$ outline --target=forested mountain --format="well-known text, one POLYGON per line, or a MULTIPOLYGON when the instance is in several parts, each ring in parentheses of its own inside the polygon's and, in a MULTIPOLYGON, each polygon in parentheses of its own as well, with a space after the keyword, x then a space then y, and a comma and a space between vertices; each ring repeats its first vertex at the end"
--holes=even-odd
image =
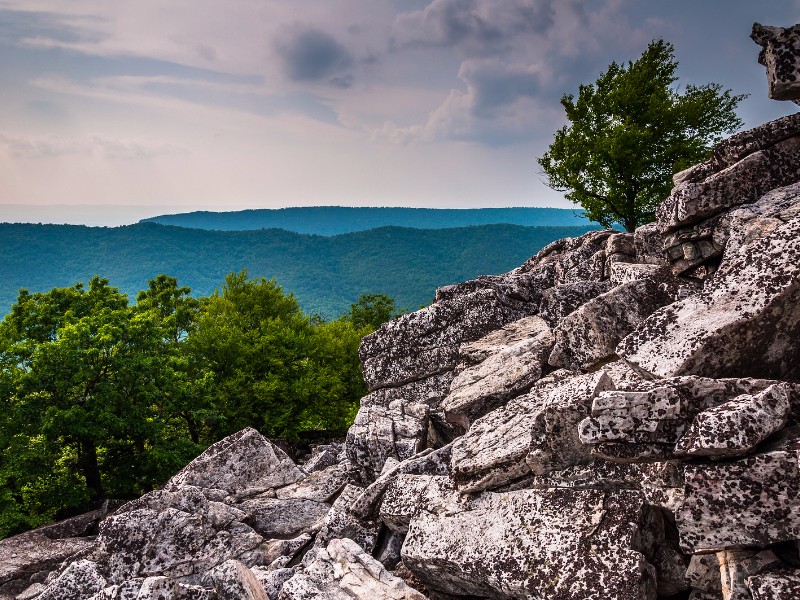
POLYGON ((177 277, 181 285, 190 286, 194 295, 207 295, 220 286, 226 274, 246 268, 252 277, 275 278, 285 291, 294 293, 305 311, 332 319, 347 311, 362 293, 382 293, 395 298, 398 308, 415 309, 432 301, 435 287, 485 274, 500 273, 514 268, 552 240, 567 236, 578 236, 593 227, 530 227, 498 225, 432 230, 388 227, 330 237, 299 234, 279 229, 227 232, 162 226, 151 222, 116 228, 97 228, 63 225, 0 224, 0 314, 6 313, 16 298, 19 287, 39 292, 88 280, 96 273, 109 279, 112 284, 132 296, 160 272, 177 277))
POLYGON ((493 224, 510 224, 526 226, 586 226, 591 222, 581 216, 580 211, 569 209, 520 207, 510 208, 450 209, 383 207, 357 207, 321 206, 317 207, 295 207, 276 209, 260 209, 226 212, 201 211, 152 217, 140 221, 200 229, 234 231, 280 228, 299 233, 326 235, 334 235, 388 226, 397 226, 424 229, 452 228, 493 224))

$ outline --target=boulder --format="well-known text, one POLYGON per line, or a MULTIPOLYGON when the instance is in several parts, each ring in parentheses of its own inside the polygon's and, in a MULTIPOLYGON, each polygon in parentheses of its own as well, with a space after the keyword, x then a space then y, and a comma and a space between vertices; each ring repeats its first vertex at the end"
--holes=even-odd
POLYGON ((656 570, 647 562, 638 545, 641 538, 640 524, 647 520, 645 503, 636 492, 607 493, 597 490, 524 490, 502 493, 484 493, 468 502, 460 513, 435 515, 424 513, 411 521, 402 552, 403 564, 430 589, 457 595, 469 595, 501 599, 531 597, 558 600, 595 599, 599 589, 608 598, 654 599, 656 595, 656 570))
POLYGON ((212 445, 175 475, 166 485, 166 489, 176 489, 186 486, 226 490, 229 494, 259 493, 265 490, 284 486, 301 480, 305 475, 284 452, 254 429, 247 428, 212 445))
POLYGON ((760 377, 781 379, 791 375, 800 363, 800 304, 797 300, 800 289, 800 218, 795 218, 775 229, 770 236, 756 240, 724 262, 715 276, 700 293, 657 310, 617 346, 617 354, 648 376, 667 377, 690 374, 715 377, 760 377))
POLYGON ((107 583, 96 563, 90 560, 80 559, 71 563, 51 582, 47 586, 37 598, 41 600, 79 600, 90 597, 105 588, 107 583))
MULTIPOLYGON (((581 281, 562 284, 554 286, 543 293, 539 306, 539 316, 547 322, 551 327, 555 327, 561 320, 587 302, 601 294, 610 290, 612 286, 610 282, 606 281, 581 281)), ((617 265, 627 265, 632 264, 619 262, 611 266, 612 270, 617 265)))
POLYGON ((769 569, 782 566, 782 562, 778 558, 771 550, 758 551, 746 550, 725 550, 715 554, 719 564, 720 582, 721 593, 724 600, 750 600, 751 597, 746 582, 748 577, 769 569))
POLYGON ((796 570, 783 570, 754 576, 748 578, 746 583, 753 600, 794 600, 800 597, 800 573, 796 570))
POLYGON ((663 277, 645 277, 618 286, 590 300, 563 319, 553 331, 555 342, 549 361, 550 365, 575 370, 588 369, 601 362, 613 357, 617 344, 651 314, 659 308, 674 301, 674 290, 663 277))
POLYGON ((350 539, 333 539, 323 548, 318 548, 308 553, 303 562, 303 570, 284 583, 279 596, 279 600, 372 600, 376 599, 397 600, 425 600, 425 596, 407 585, 403 580, 392 575, 376 560, 350 539))
POLYGON ((220 600, 269 600, 264 588, 249 568, 237 560, 228 560, 212 570, 210 574, 213 581, 215 590, 220 600))
POLYGON ((575 447, 575 431, 562 425, 571 420, 580 420, 587 412, 594 396, 611 385, 611 381, 603 372, 578 376, 566 371, 559 371, 538 382, 530 392, 513 400, 503 408, 498 409, 475 421, 467 433, 454 441, 451 460, 452 477, 461 493, 470 493, 504 485, 531 473, 531 466, 526 460, 532 449, 537 453, 530 459, 537 469, 543 470, 563 463, 562 458, 579 454, 581 460, 588 459, 589 448, 582 449, 579 442, 575 447), (549 425, 553 436, 551 440, 542 440, 549 425))
POLYGON ((797 499, 800 495, 800 431, 793 427, 783 433, 780 441, 774 442, 774 446, 752 456, 720 464, 689 464, 685 466, 686 499, 675 515, 680 535, 681 546, 687 552, 692 553, 751 547, 765 547, 778 542, 800 539, 800 514, 797 510, 797 499))
POLYGON ((755 22, 752 29, 751 38, 762 48, 757 61, 766 68, 769 98, 777 100, 800 100, 800 43, 800 26, 796 25, 788 28, 765 26, 755 22))
POLYGON ((312 530, 326 516, 331 506, 323 502, 299 498, 278 499, 274 498, 253 498, 242 503, 239 508, 247 513, 245 521, 257 533, 266 539, 277 538, 293 538, 306 531, 312 530))
MULTIPOLYGON (((542 374, 542 367, 550 353, 553 343, 553 337, 549 326, 539 316, 522 319, 527 322, 525 329, 527 336, 517 341, 512 338, 499 341, 495 335, 491 341, 470 343, 467 351, 471 356, 489 354, 481 363, 462 369, 453 379, 449 393, 441 405, 448 421, 467 429, 471 421, 506 403, 510 399, 527 391, 542 374), (494 349, 492 353, 487 347, 494 349)), ((517 328, 513 333, 516 338, 522 328, 517 328)))
POLYGON ((732 207, 753 202, 770 190, 797 182, 800 178, 800 138, 795 136, 784 139, 747 155, 734 164, 712 173, 699 168, 676 185, 671 194, 657 209, 659 227, 665 232, 696 223, 720 213, 732 207), (707 175, 701 180, 693 181, 700 175, 707 175))
POLYGON ((424 513, 437 515, 442 514, 452 514, 463 510, 460 496, 454 487, 450 478, 445 476, 425 475, 399 474, 388 488, 382 500, 379 511, 381 521, 393 530, 399 533, 406 534, 411 521, 424 513))

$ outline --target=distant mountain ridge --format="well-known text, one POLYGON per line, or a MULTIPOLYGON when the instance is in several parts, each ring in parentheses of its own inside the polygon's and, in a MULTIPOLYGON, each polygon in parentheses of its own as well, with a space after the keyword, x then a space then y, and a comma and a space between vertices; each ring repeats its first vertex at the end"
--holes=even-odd
POLYGON ((252 277, 275 278, 285 291, 294 293, 305 310, 333 319, 346 312, 362 293, 383 293, 395 298, 398 306, 413 310, 432 301, 436 287, 467 280, 482 274, 502 273, 516 267, 548 243, 562 237, 575 237, 595 227, 525 227, 513 225, 492 225, 436 230, 387 227, 329 237, 300 234, 278 229, 251 231, 209 231, 146 223, 112 228, 60 225, 0 224, 0 315, 8 312, 22 286, 34 292, 73 284, 99 274, 133 298, 138 290, 146 288, 148 280, 162 273, 177 277, 181 284, 191 286, 194 295, 207 295, 222 285, 225 274, 246 268, 252 277))
POLYGON ((239 231, 278 228, 300 233, 330 236, 388 226, 409 227, 419 229, 432 229, 455 228, 481 225, 506 224, 534 227, 588 226, 592 223, 577 210, 570 209, 527 207, 464 209, 407 208, 399 207, 361 207, 319 206, 315 207, 295 207, 275 209, 258 209, 224 212, 199 211, 163 215, 142 219, 140 223, 148 222, 190 228, 226 231, 239 231))

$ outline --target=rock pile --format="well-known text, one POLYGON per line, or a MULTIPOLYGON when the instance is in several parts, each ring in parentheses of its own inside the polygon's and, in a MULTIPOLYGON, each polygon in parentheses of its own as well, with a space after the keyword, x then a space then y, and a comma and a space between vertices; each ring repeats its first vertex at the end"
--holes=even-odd
MULTIPOLYGON (((0 593, 19 600, 204 599, 336 600, 355 599, 599 599, 785 600, 800 598, 800 117, 792 115, 728 139, 709 160, 675 176, 675 189, 659 208, 657 221, 630 234, 601 230, 551 244, 514 271, 439 289, 433 305, 388 323, 362 341, 361 360, 369 389, 344 446, 320 446, 311 460, 300 466, 253 429, 219 441, 159 489, 108 513, 97 513, 0 542, 0 593)), ((798 98, 784 53, 797 46, 797 31, 755 26, 775 96, 798 98)))

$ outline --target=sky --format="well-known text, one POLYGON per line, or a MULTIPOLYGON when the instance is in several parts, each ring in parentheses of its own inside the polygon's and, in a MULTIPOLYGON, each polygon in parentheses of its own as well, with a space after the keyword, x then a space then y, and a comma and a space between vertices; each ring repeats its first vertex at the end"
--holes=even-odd
POLYGON ((764 68, 756 63, 759 48, 748 38, 753 23, 787 26, 800 22, 800 0, 347 0, 0 0, 0 221, 71 222, 115 225, 166 212, 323 205, 440 207, 571 206, 560 194, 546 187, 536 162, 565 120, 559 98, 596 79, 612 61, 636 60, 652 39, 663 38, 675 45, 680 84, 718 83, 748 96, 738 111, 748 128, 796 111, 797 105, 767 99, 764 68))

